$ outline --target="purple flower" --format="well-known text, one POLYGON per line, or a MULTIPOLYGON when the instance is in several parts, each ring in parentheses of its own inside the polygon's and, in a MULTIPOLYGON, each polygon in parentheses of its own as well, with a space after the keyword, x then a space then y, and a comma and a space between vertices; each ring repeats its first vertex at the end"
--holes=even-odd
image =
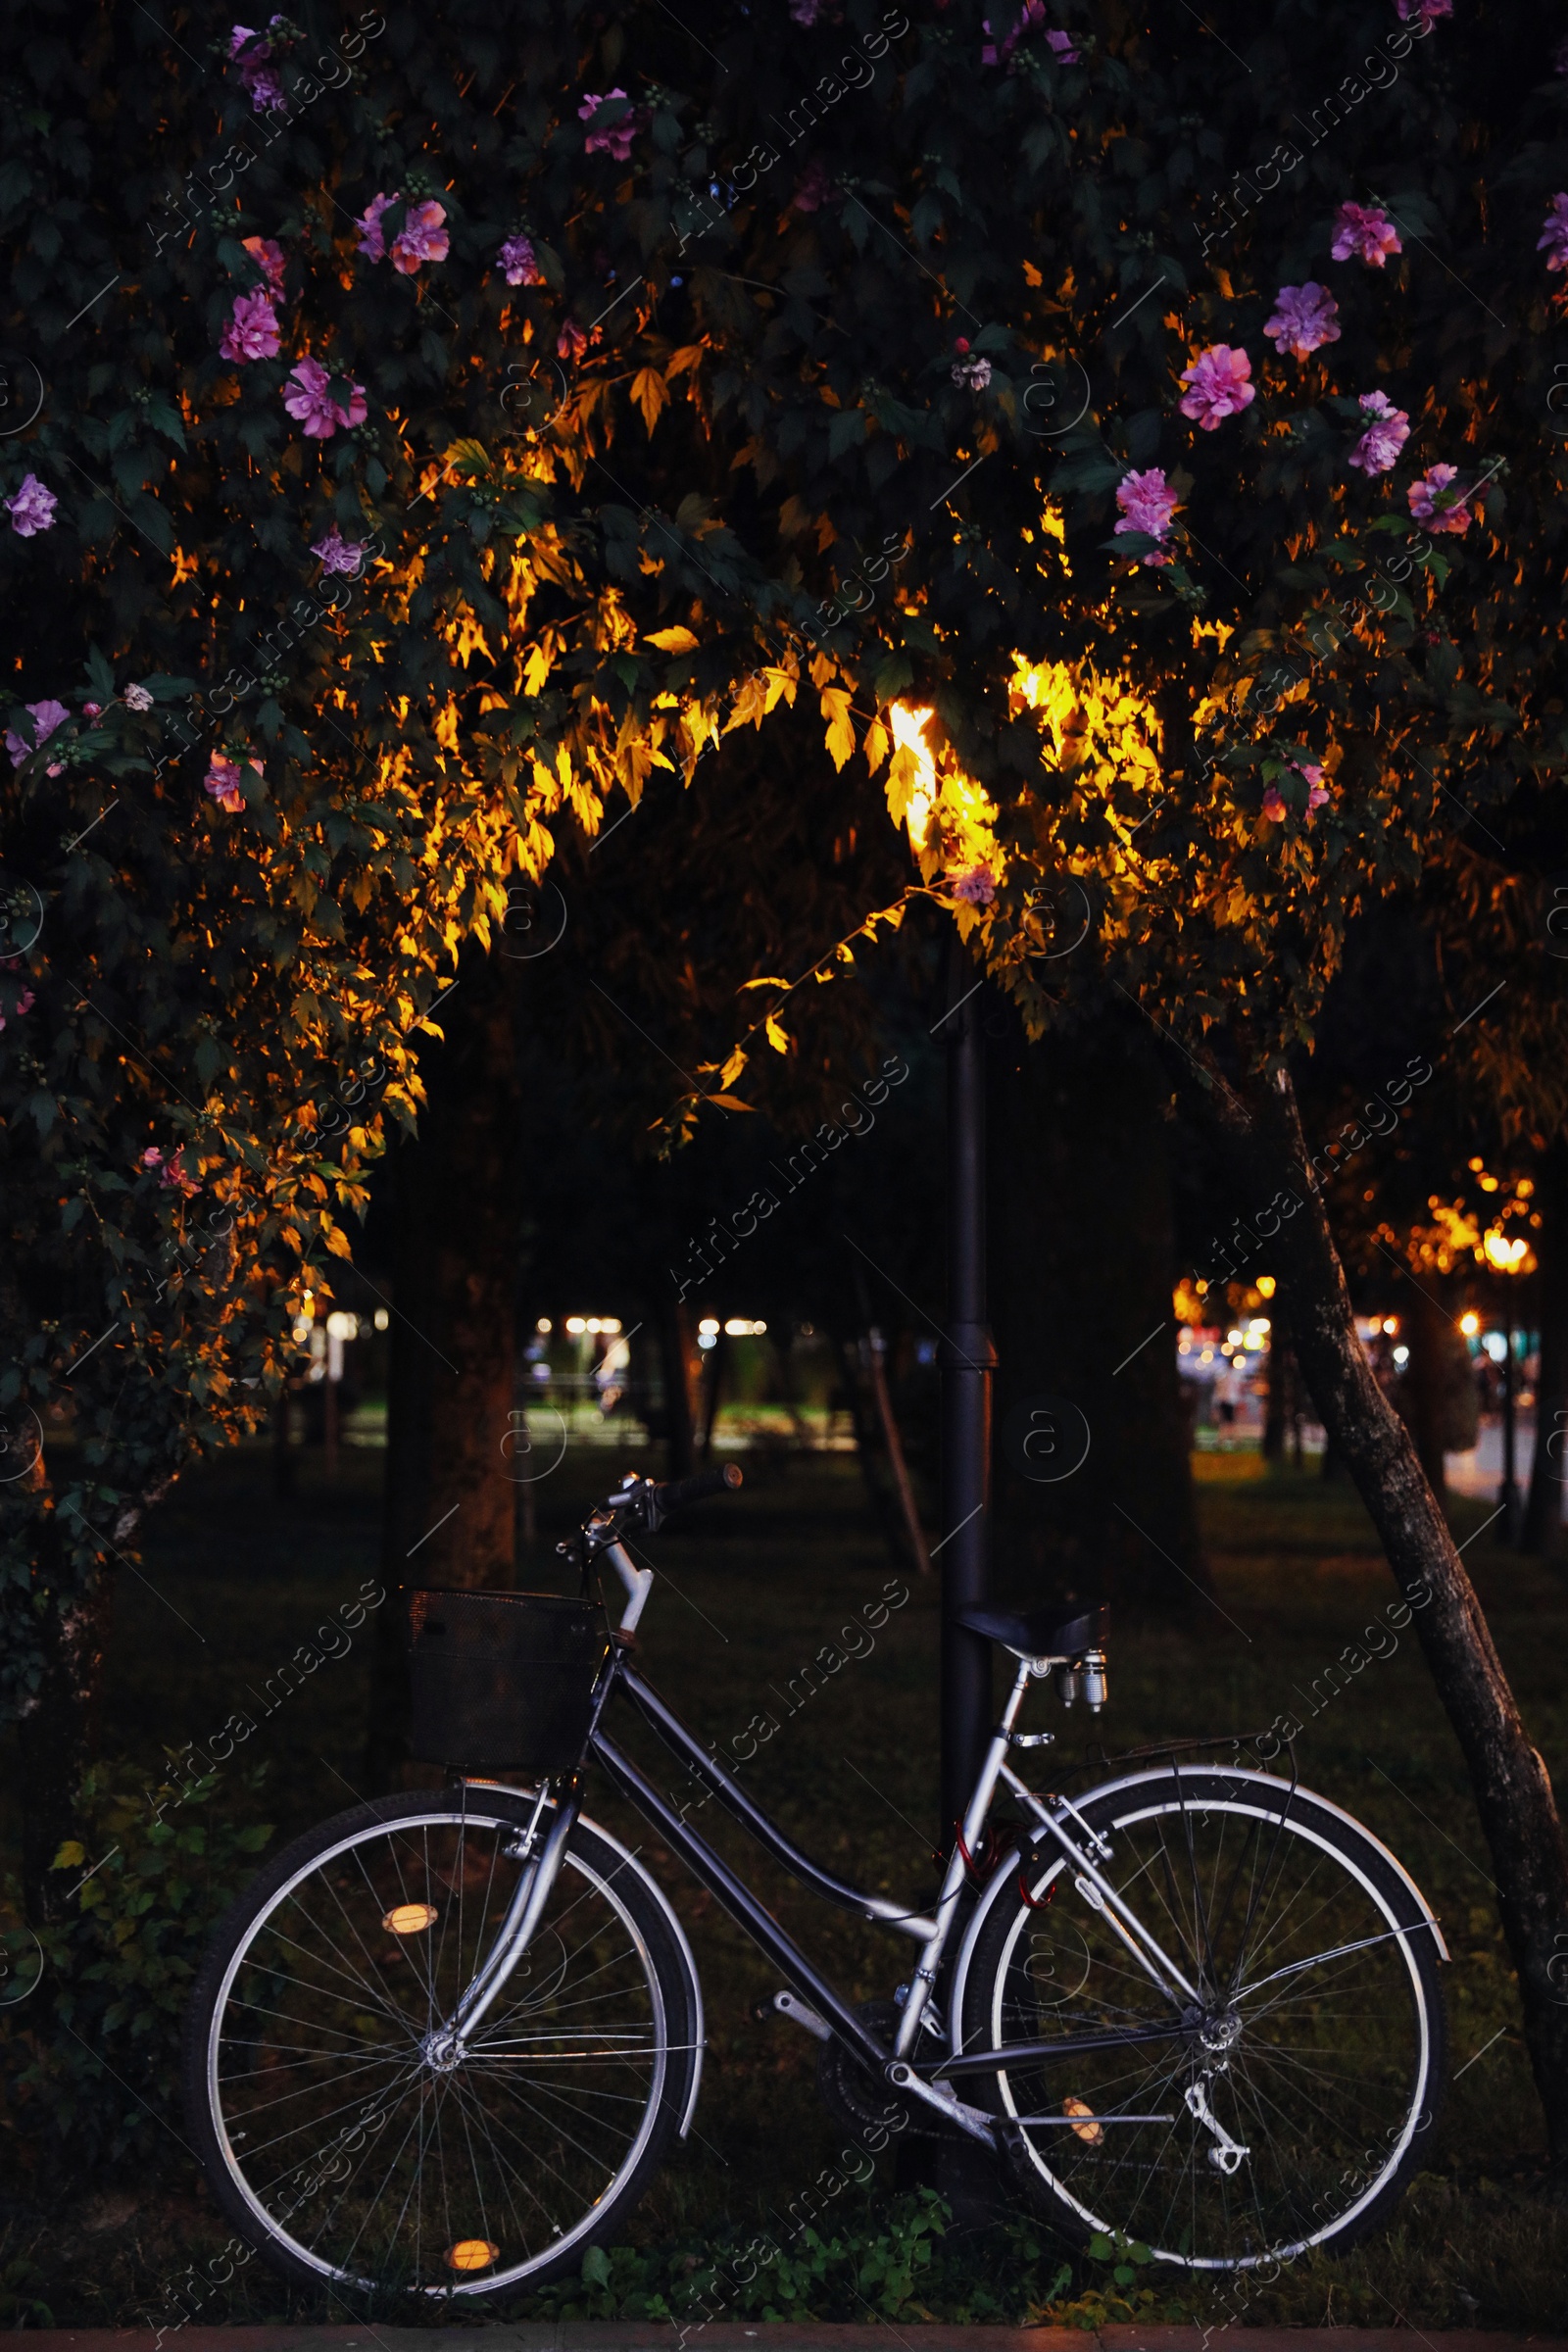
MULTIPOLYGON (((1020 17, 1003 42, 999 53, 994 39, 988 39, 981 47, 981 64, 991 66, 1007 62, 1024 32, 1043 24, 1046 13, 1044 0, 1025 0, 1020 17)), ((1047 29, 1046 38, 1058 62, 1063 66, 1079 63, 1079 57, 1069 34, 1058 29, 1047 29)), ((991 23, 986 19, 981 29, 988 35, 992 33, 991 23)))
MULTIPOLYGON (((216 751, 211 754, 208 772, 204 780, 204 789, 225 810, 236 813, 245 807, 240 761, 216 751)), ((247 754, 242 762, 260 776, 262 772, 261 762, 247 754)))
POLYGON ((1335 217, 1335 233, 1331 251, 1333 260, 1343 261, 1354 255, 1370 267, 1383 269, 1388 254, 1402 252, 1401 243, 1390 217, 1381 206, 1362 207, 1349 200, 1340 206, 1335 217))
POLYGON ((1409 512, 1416 521, 1433 531, 1463 534, 1473 516, 1465 501, 1468 493, 1454 493, 1452 486, 1457 479, 1457 468, 1446 465, 1436 465, 1409 486, 1408 495, 1409 512))
POLYGON ((349 405, 346 410, 328 396, 328 388, 332 379, 328 369, 315 358, 305 358, 293 369, 284 390, 284 404, 289 414, 302 423, 306 437, 330 438, 339 427, 352 427, 364 421, 368 413, 363 385, 349 383, 349 405))
POLYGON ((394 269, 407 275, 413 275, 423 262, 444 260, 449 252, 449 234, 444 225, 446 215, 444 207, 437 201, 429 200, 409 206, 403 227, 395 238, 390 252, 394 269))
POLYGON ((1424 33, 1436 21, 1450 18, 1452 14, 1452 0, 1396 0, 1396 12, 1401 22, 1408 23, 1413 18, 1418 21, 1424 33))
MULTIPOLYGON (((632 109, 613 124, 590 130, 585 143, 585 151, 607 150, 619 163, 629 159, 633 139, 641 123, 640 119, 644 110, 632 109)), ((580 120, 591 123, 601 108, 618 100, 626 100, 627 92, 617 87, 601 96, 586 92, 577 112, 580 120)))
POLYGON ((1059 63, 1066 67, 1080 62, 1079 54, 1073 46, 1071 36, 1064 31, 1057 29, 1048 29, 1046 39, 1056 56, 1059 63))
POLYGON ((1276 306, 1262 332, 1277 344, 1282 356, 1287 351, 1302 361, 1321 345, 1341 338, 1338 304, 1327 288, 1310 279, 1300 286, 1281 286, 1276 298, 1276 306))
MULTIPOLYGON (((1152 468, 1143 472, 1129 471, 1117 486, 1116 501, 1122 516, 1112 534, 1143 533, 1164 544, 1178 502, 1176 492, 1169 486, 1163 469, 1152 468)), ((1143 557, 1144 565, 1163 565, 1174 560, 1169 554, 1152 550, 1143 557)))
POLYGON ((17 492, 5 502, 15 532, 25 538, 53 528, 57 499, 32 472, 27 472, 17 492))
POLYGON ((1552 197, 1537 249, 1546 251, 1548 256, 1546 267, 1551 272, 1568 269, 1568 193, 1560 192, 1552 197))
MULTIPOLYGON (((284 102, 284 93, 279 74, 272 63, 273 51, 270 40, 250 28, 235 24, 230 36, 229 55, 239 66, 241 77, 252 98, 254 112, 281 106, 284 102)), ((281 17, 273 17, 272 26, 282 22, 281 17)))
POLYGON ((129 710, 138 712, 144 712, 152 709, 155 698, 147 689, 138 684, 129 684, 124 690, 122 699, 129 710))
POLYGON ((533 243, 526 235, 519 235, 507 241, 497 255, 497 267, 504 270, 509 285, 545 283, 543 273, 538 267, 533 243))
POLYGON ((964 871, 956 873, 950 868, 947 877, 953 896, 973 906, 982 907, 991 906, 996 897, 997 881, 988 865, 982 862, 964 871))
MULTIPOLYGON (((34 994, 24 983, 20 989, 14 1008, 15 1014, 20 1017, 27 1012, 35 1002, 34 994)), ((21 968, 21 956, 4 958, 0 967, 8 971, 15 971, 21 968)), ((0 1013, 0 1031, 6 1027, 6 1016, 0 1013)))
POLYGON ((1409 433, 1408 415, 1396 408, 1380 389, 1360 396, 1360 410, 1368 428, 1348 456, 1348 463, 1371 475, 1385 472, 1393 466, 1409 433))
POLYGON ((956 387, 980 391, 988 387, 992 374, 992 366, 986 358, 976 356, 960 359, 954 364, 951 372, 952 380, 956 387))
MULTIPOLYGON (((18 767, 70 717, 67 706, 51 699, 24 706, 34 721, 33 742, 29 744, 10 729, 6 731, 5 742, 10 755, 13 767, 18 767)), ((53 777, 63 772, 63 762, 55 762, 48 766, 47 773, 53 777)))
POLYGON ((1246 350, 1219 345, 1200 354, 1184 371, 1181 380, 1189 388, 1180 404, 1182 414, 1198 421, 1201 430, 1212 431, 1227 417, 1244 410, 1255 398, 1255 389, 1250 381, 1250 366, 1246 350))
POLYGON ((371 200, 366 212, 355 224, 359 230, 358 249, 373 261, 384 259, 386 249, 380 224, 381 217, 397 200, 394 195, 379 193, 371 200))
POLYGON ((270 291, 264 287, 237 296, 220 342, 220 355, 233 362, 250 361, 277 356, 280 349, 280 333, 270 291))
POLYGON ((360 571, 364 557, 364 545, 345 543, 335 522, 322 542, 313 545, 311 552, 320 561, 324 573, 354 575, 360 571))

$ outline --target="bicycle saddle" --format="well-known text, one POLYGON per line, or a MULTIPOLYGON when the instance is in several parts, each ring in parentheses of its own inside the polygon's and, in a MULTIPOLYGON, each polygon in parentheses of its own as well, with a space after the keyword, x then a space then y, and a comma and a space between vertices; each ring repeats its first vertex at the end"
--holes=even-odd
POLYGON ((1108 1635, 1109 1605, 1103 1605, 1063 1620, 1053 1607, 1017 1612, 983 1609, 966 1609, 956 1612, 956 1622, 973 1632, 995 1642, 1020 1656, 1079 1658, 1088 1650, 1104 1648, 1108 1635))

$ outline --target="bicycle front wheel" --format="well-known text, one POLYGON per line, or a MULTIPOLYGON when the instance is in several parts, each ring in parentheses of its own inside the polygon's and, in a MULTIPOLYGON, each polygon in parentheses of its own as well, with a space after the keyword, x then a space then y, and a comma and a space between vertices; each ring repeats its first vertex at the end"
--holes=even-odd
POLYGON ((480 2298, 578 2268, 584 2249, 620 2226, 685 2118, 695 2083, 702 2022, 696 1981, 665 1898, 629 1853, 588 1823, 579 1821, 534 1939, 456 2065, 433 2038, 488 1951, 525 1865, 514 1850, 534 1808, 514 1791, 474 1788, 363 1805, 319 1827, 283 1851, 220 1922, 194 1989, 186 2035, 186 2114, 217 2197, 243 2236, 296 2281, 437 2297, 480 2298))
POLYGON ((1157 2258, 1200 2270, 1244 2269, 1357 2238, 1385 2216, 1429 2145, 1446 2059, 1437 1936, 1409 1883, 1384 1847, 1336 1806, 1266 1775, 1172 1767, 1091 1792, 1078 1812, 1110 1851, 1096 1867, 1126 1909, 1122 1912, 1054 1845, 1012 1873, 989 1898, 958 1993, 965 2050, 1034 2044, 1031 2054, 957 2085, 1001 2117, 1015 2174, 1071 2239, 1100 2230, 1146 2242, 1157 2258))

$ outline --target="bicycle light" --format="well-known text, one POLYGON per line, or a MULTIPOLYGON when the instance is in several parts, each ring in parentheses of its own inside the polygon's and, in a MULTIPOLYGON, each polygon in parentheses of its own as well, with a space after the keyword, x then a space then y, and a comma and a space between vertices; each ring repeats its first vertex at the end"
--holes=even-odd
POLYGON ((1086 1653, 1082 1663, 1082 1686, 1084 1697, 1091 1712, 1099 1712, 1106 1701, 1107 1690, 1105 1653, 1098 1650, 1086 1653))
POLYGON ((1062 1704, 1070 1708, 1075 1704, 1080 1694, 1080 1675, 1073 1666, 1061 1666, 1056 1669, 1054 1678, 1057 1694, 1062 1704))

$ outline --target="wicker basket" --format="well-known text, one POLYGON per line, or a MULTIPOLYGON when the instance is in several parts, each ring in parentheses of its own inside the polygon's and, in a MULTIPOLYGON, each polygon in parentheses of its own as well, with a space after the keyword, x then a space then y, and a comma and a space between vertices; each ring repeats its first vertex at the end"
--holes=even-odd
POLYGON ((458 1590, 416 1590, 409 1594, 413 1704, 412 1750, 416 1758, 473 1772, 517 1772, 539 1777, 570 1772, 580 1759, 589 1725, 593 1685, 607 1646, 601 1612, 586 1600, 553 1595, 458 1590))

